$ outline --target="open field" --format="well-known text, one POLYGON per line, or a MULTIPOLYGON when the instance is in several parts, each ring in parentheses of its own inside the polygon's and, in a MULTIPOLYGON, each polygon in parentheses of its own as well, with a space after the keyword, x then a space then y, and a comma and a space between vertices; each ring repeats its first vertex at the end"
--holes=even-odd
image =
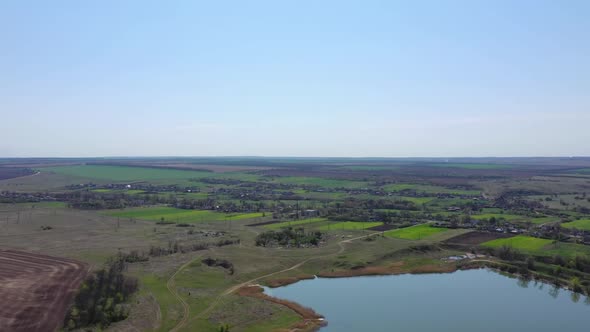
POLYGON ((2 167, 0 167, 0 168, 0 180, 2 180, 32 175, 34 172, 29 169, 25 168, 2 167))
POLYGON ((330 222, 329 224, 319 227, 319 230, 327 231, 332 230, 362 230, 379 226, 384 224, 381 222, 363 222, 346 221, 342 222, 330 222))
POLYGON ((580 220, 576 220, 571 222, 563 223, 562 225, 563 227, 572 229, 573 228, 581 230, 590 231, 590 219, 582 219, 580 220))
POLYGON ((262 212, 248 213, 224 213, 207 210, 187 210, 168 207, 153 207, 151 208, 137 208, 108 212, 108 214, 115 217, 128 218, 135 218, 144 220, 178 222, 186 222, 190 223, 208 221, 236 220, 262 218, 263 214, 262 212))
POLYGON ((348 189, 369 187, 369 183, 361 181, 355 181, 335 179, 314 177, 302 177, 287 176, 283 177, 277 177, 273 178, 272 182, 284 184, 289 184, 303 186, 314 186, 326 188, 348 188, 348 189))
POLYGON ((118 183, 147 182, 157 184, 174 184, 186 186, 201 186, 199 179, 209 178, 216 179, 229 179, 245 181, 258 181, 260 176, 253 174, 241 172, 225 172, 217 173, 209 171, 185 169, 175 169, 152 167, 118 166, 102 165, 74 165, 72 166, 62 166, 38 168, 39 172, 54 174, 81 180, 92 181, 110 181, 118 183))
POLYGON ((503 238, 510 237, 510 235, 499 233, 483 232, 473 231, 450 238, 445 241, 445 243, 464 245, 469 246, 478 245, 482 243, 494 240, 499 238, 503 238))
POLYGON ((553 242, 551 240, 536 238, 528 236, 519 236, 512 237, 492 240, 484 243, 481 245, 496 248, 504 246, 508 246, 517 249, 527 251, 537 251, 542 249, 553 242))
POLYGON ((400 196, 399 198, 406 201, 409 201, 417 205, 421 205, 426 204, 436 199, 437 198, 431 197, 416 197, 400 196))
POLYGON ((515 167, 511 165, 499 164, 489 164, 469 163, 433 163, 428 166, 451 168, 472 169, 472 170, 505 169, 515 167))
POLYGON ((271 229, 278 229, 288 227, 296 227, 309 226, 310 224, 323 222, 327 220, 326 218, 309 218, 311 219, 307 219, 290 221, 269 224, 264 226, 264 228, 271 229))
POLYGON ((373 165, 375 166, 367 165, 350 165, 346 166, 340 166, 340 168, 348 170, 359 171, 391 171, 399 169, 399 166, 385 166, 373 165))
POLYGON ((427 224, 423 224, 394 230, 387 231, 383 234, 388 237, 404 239, 413 240, 419 240, 427 238, 435 234, 440 233, 447 231, 446 228, 433 227, 427 224))
POLYGON ((488 219, 494 218, 498 220, 502 219, 507 221, 522 220, 527 219, 527 217, 518 215, 499 213, 484 213, 486 214, 482 214, 472 215, 472 218, 478 220, 488 219))
POLYGON ((89 179, 106 180, 117 182, 127 182, 150 181, 156 180, 161 181, 186 180, 193 178, 200 178, 210 176, 209 172, 186 170, 165 169, 141 167, 113 166, 81 165, 75 166, 62 166, 43 168, 40 169, 41 172, 51 172, 63 175, 89 179))
POLYGON ((590 190, 590 179, 558 171, 572 168, 558 159, 555 165, 538 164, 527 166, 515 161, 500 165, 500 160, 475 162, 471 160, 429 161, 310 159, 233 159, 131 159, 102 161, 110 165, 97 165, 95 160, 50 160, 45 164, 34 159, 30 164, 42 171, 38 175, 0 180, 0 209, 0 245, 7 248, 79 260, 95 272, 114 254, 138 252, 144 259, 130 262, 125 274, 139 279, 139 290, 129 302, 131 316, 104 329, 109 331, 216 331, 220 325, 228 324, 231 331, 290 331, 305 322, 301 315, 279 303, 256 297, 240 296, 238 290, 243 286, 259 284, 276 286, 319 275, 329 277, 453 271, 458 265, 443 259, 472 249, 499 248, 505 244, 528 254, 550 257, 561 255, 569 259, 578 255, 590 256, 590 246, 581 244, 586 233, 558 243, 526 235, 512 238, 508 227, 517 228, 525 234, 550 237, 553 223, 577 218, 581 220, 562 224, 561 232, 567 234, 573 225, 585 230, 590 214, 584 209, 583 190, 590 190), (256 246, 257 235, 288 226, 305 229, 306 233, 325 232, 319 246, 256 246), (485 221, 492 217, 504 220, 506 232, 498 233, 495 226, 485 221), (208 259, 227 261, 231 269, 203 263, 208 259), (430 227, 435 222, 442 224, 459 223, 457 228, 430 227), (481 222, 472 225, 462 221, 467 214, 481 222), (313 209, 323 218, 303 219, 313 209), (136 188, 124 189, 129 182, 136 188), (365 223, 346 220, 371 220, 365 223), (557 198, 552 192, 563 192, 557 198), (172 250, 177 244, 181 250, 172 250))
POLYGON ((64 316, 70 302, 87 272, 87 266, 82 263, 72 260, 12 250, 0 250, 0 279, 2 283, 0 290, 0 297, 2 301, 0 308, 0 331, 21 331, 25 332, 38 331, 54 331, 62 326, 64 316))
POLYGON ((590 208, 590 196, 587 197, 583 194, 562 194, 553 196, 535 195, 527 197, 528 199, 539 202, 547 207, 551 209, 564 210, 572 210, 577 207, 590 208))
POLYGON ((401 192, 409 190, 430 194, 444 194, 463 195, 467 195, 478 196, 482 193, 478 190, 456 189, 438 186, 417 184, 391 184, 383 187, 384 190, 392 192, 401 192))

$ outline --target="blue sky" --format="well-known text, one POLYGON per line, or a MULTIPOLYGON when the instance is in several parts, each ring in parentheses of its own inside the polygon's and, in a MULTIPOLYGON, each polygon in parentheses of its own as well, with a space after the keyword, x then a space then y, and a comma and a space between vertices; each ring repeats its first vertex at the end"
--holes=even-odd
POLYGON ((555 156, 590 155, 590 42, 590 1, 464 1, 209 1, 5 1, 0 4, 0 156, 61 156, 206 155, 444 157, 461 156, 555 156))

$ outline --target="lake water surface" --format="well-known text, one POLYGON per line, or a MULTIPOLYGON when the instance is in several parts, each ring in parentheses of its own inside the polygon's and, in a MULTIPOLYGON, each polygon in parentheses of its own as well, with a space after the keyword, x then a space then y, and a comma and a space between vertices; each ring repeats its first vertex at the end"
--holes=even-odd
POLYGON ((290 300, 311 308, 326 317, 329 326, 322 328, 321 332, 336 331, 340 332, 377 331, 422 332, 429 331, 477 332, 484 331, 502 332, 545 331, 575 332, 590 331, 590 302, 587 298, 545 283, 526 282, 504 276, 490 270, 480 269, 444 274, 434 274, 341 278, 320 278, 305 280, 283 287, 264 290, 268 295, 290 300))

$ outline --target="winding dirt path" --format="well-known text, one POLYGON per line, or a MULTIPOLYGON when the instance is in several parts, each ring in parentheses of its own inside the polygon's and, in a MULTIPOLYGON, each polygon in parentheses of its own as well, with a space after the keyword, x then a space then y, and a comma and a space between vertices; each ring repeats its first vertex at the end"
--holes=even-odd
MULTIPOLYGON (((296 269, 313 259, 325 258, 343 253, 345 249, 345 244, 356 240, 380 234, 382 232, 378 232, 344 240, 338 242, 339 249, 337 252, 320 256, 312 257, 306 259, 294 265, 282 270, 263 275, 230 287, 217 296, 210 306, 194 317, 190 321, 201 318, 207 314, 213 309, 215 308, 222 298, 234 292, 243 287, 251 284, 259 280, 296 269)), ((184 309, 184 314, 183 318, 174 328, 170 330, 175 332, 183 328, 189 320, 188 320, 190 309, 185 300, 174 290, 174 277, 191 263, 193 259, 179 268, 170 278, 167 284, 168 289, 181 303, 184 309)))
POLYGON ((178 299, 181 304, 183 308, 183 317, 181 321, 173 328, 169 331, 173 332, 177 331, 186 324, 190 312, 190 308, 186 301, 179 295, 175 288, 175 284, 174 279, 178 273, 179 273, 194 261, 196 258, 190 260, 184 264, 168 279, 167 283, 167 287, 168 291, 172 294, 178 299))

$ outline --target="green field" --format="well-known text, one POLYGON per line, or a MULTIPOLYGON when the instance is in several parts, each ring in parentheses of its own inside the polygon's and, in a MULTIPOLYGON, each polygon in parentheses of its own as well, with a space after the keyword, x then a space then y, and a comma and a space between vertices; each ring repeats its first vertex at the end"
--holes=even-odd
POLYGON ((552 240, 536 238, 534 237, 520 235, 514 237, 497 239, 486 242, 481 245, 494 248, 496 248, 504 246, 508 246, 518 250, 531 251, 538 251, 542 249, 553 242, 552 240))
POLYGON ((480 170, 486 170, 514 168, 512 165, 496 164, 487 164, 465 163, 435 163, 433 164, 429 164, 429 166, 438 167, 459 168, 463 169, 480 170))
POLYGON ((560 220, 560 218, 559 217, 545 216, 546 217, 529 218, 526 220, 531 222, 534 224, 540 225, 542 224, 556 222, 560 220))
POLYGON ((142 219, 143 220, 160 221, 163 217, 165 221, 180 222, 220 221, 221 220, 237 220, 258 218, 262 217, 262 213, 227 214, 219 212, 207 210, 187 210, 168 207, 154 207, 152 208, 135 208, 123 210, 119 210, 114 212, 107 212, 107 214, 117 217, 142 219))
POLYGON ((493 217, 498 220, 502 218, 507 221, 521 220, 528 219, 526 216, 516 215, 512 214, 498 213, 483 213, 485 214, 474 215, 470 216, 474 219, 479 220, 489 219, 488 220, 493 217))
POLYGON ((403 200, 412 202, 417 205, 422 205, 432 201, 436 198, 434 197, 416 197, 400 196, 402 197, 398 197, 403 200))
POLYGON ((398 170, 400 166, 376 166, 378 165, 373 166, 367 165, 351 165, 349 166, 343 166, 340 168, 356 171, 389 171, 398 170))
POLYGON ((288 221, 284 222, 265 225, 264 228, 271 229, 277 229, 289 227, 293 227, 311 224, 314 223, 322 222, 328 220, 325 218, 310 218, 312 219, 307 219, 292 221, 288 221))
POLYGON ((476 196, 481 194, 481 192, 477 190, 455 189, 438 186, 431 185, 415 184, 400 183, 396 184, 391 184, 383 186, 383 190, 393 192, 398 192, 406 190, 413 190, 417 192, 421 192, 429 194, 435 194, 439 193, 442 194, 465 195, 472 195, 476 196))
POLYGON ((284 177, 277 177, 273 179, 273 182, 285 184, 297 185, 314 186, 326 188, 365 188, 369 186, 369 182, 359 181, 351 181, 347 180, 331 179, 315 177, 296 177, 286 176, 284 177))
POLYGON ((230 179, 245 181, 258 181, 261 177, 255 174, 251 174, 240 172, 234 172, 218 173, 203 171, 141 167, 119 166, 95 165, 77 165, 73 166, 65 166, 49 167, 38 169, 42 172, 52 172, 57 174, 82 178, 107 181, 120 182, 138 182, 143 181, 166 184, 180 184, 194 186, 199 186, 203 184, 191 180, 205 178, 230 179))
POLYGON ((435 234, 444 232, 449 230, 444 228, 431 227, 428 223, 419 225, 398 229, 388 231, 384 232, 384 235, 391 238, 398 238, 412 240, 418 240, 423 239, 435 234))
POLYGON ((115 191, 112 189, 108 189, 102 188, 100 189, 95 189, 91 190, 92 192, 105 193, 110 193, 115 191))
POLYGON ((581 230, 590 231, 590 219, 580 219, 582 220, 578 220, 566 223, 562 223, 563 227, 571 229, 574 228, 581 230))
POLYGON ((145 192, 142 190, 121 190, 111 189, 101 188, 99 189, 94 189, 90 190, 93 192, 102 193, 121 193, 129 195, 141 194, 145 192))
POLYGON ((165 169, 138 167, 116 166, 82 165, 68 166, 49 167, 41 169, 41 171, 48 171, 60 174, 85 178, 118 181, 143 181, 167 179, 181 179, 200 178, 209 176, 214 174, 210 172, 183 170, 165 169))
POLYGON ((346 221, 344 222, 337 222, 326 225, 319 227, 319 230, 361 230, 383 225, 383 222, 362 222, 346 221))

